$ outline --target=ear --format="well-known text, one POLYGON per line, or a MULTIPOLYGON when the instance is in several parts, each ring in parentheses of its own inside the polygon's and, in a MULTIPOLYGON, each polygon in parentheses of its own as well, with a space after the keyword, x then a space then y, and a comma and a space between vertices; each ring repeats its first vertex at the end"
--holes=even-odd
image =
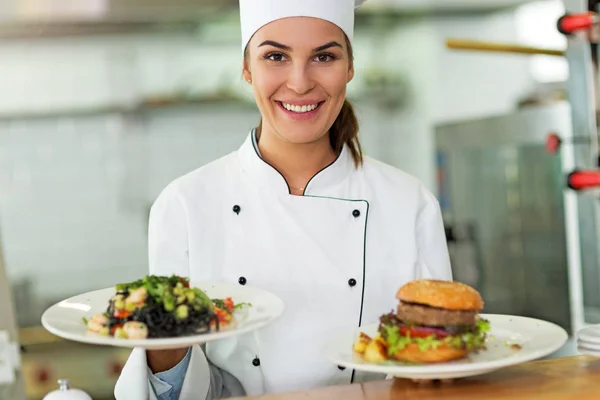
POLYGON ((247 83, 251 83, 252 81, 252 75, 251 73, 246 59, 243 60, 242 71, 243 78, 247 83))
POLYGON ((353 64, 351 64, 348 71, 347 83, 349 83, 354 78, 355 72, 353 64))

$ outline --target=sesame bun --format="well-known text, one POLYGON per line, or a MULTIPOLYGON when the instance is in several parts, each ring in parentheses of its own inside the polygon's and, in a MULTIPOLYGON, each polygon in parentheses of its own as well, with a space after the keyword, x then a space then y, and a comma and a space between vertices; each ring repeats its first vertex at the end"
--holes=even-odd
POLYGON ((393 355, 394 359, 404 362, 427 363, 434 363, 445 362, 462 358, 470 352, 465 349, 459 349, 451 347, 445 344, 440 345, 435 349, 431 348, 425 351, 421 351, 416 343, 410 343, 404 348, 398 351, 393 355))
POLYGON ((477 290, 465 284, 459 282, 421 279, 408 282, 398 290, 396 297, 401 301, 420 304, 449 310, 476 311, 483 309, 484 303, 482 298, 477 290))

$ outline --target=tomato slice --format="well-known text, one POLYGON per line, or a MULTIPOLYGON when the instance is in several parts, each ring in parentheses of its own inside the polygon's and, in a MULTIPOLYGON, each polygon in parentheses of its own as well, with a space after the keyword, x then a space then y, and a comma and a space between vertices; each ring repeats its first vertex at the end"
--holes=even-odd
POLYGON ((421 327, 411 327, 401 326, 399 329, 401 335, 408 336, 410 333, 410 337, 417 338, 425 338, 430 336, 435 335, 436 338, 440 339, 449 336, 448 333, 440 329, 421 327))
POLYGON ((218 319, 221 324, 226 325, 231 321, 231 315, 226 311, 217 307, 215 307, 214 312, 218 319))
POLYGON ((224 300, 224 304, 227 309, 230 312, 228 313, 233 313, 234 309, 234 303, 231 297, 229 297, 224 300))
POLYGON ((114 317, 121 319, 123 319, 128 317, 132 314, 129 311, 125 310, 116 310, 114 314, 114 317))

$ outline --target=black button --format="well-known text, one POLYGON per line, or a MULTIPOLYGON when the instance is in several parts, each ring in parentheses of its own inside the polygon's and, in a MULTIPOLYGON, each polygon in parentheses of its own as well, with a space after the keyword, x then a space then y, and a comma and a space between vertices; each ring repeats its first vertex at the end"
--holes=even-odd
POLYGON ((240 211, 241 211, 241 207, 238 205, 234 205, 233 208, 233 212, 239 215, 240 211))
POLYGON ((238 281, 240 285, 245 285, 247 281, 245 277, 244 278, 243 276, 239 278, 238 281))
POLYGON ((257 357, 253 359, 252 364, 256 367, 260 366, 260 361, 258 357, 257 357))
POLYGON ((355 279, 354 278, 350 278, 348 282, 349 286, 354 287, 357 283, 355 279))
POLYGON ((359 217, 361 213, 360 214, 360 210, 356 209, 352 212, 352 215, 356 218, 358 218, 359 217))
POLYGON ((338 369, 342 371, 344 371, 346 368, 342 366, 338 366, 338 369))

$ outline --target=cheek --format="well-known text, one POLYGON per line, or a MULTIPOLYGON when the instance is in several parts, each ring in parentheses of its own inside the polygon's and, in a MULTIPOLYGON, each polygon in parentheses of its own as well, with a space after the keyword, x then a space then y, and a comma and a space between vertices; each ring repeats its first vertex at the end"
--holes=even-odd
POLYGON ((347 83, 348 77, 348 70, 344 67, 342 68, 331 68, 331 70, 324 71, 321 75, 319 82, 320 84, 330 96, 335 97, 340 96, 344 96, 346 92, 347 83))
POLYGON ((285 80, 285 77, 282 72, 276 68, 269 68, 260 64, 254 65, 253 74, 253 86, 255 95, 263 101, 263 102, 268 100, 276 93, 278 89, 285 80))

